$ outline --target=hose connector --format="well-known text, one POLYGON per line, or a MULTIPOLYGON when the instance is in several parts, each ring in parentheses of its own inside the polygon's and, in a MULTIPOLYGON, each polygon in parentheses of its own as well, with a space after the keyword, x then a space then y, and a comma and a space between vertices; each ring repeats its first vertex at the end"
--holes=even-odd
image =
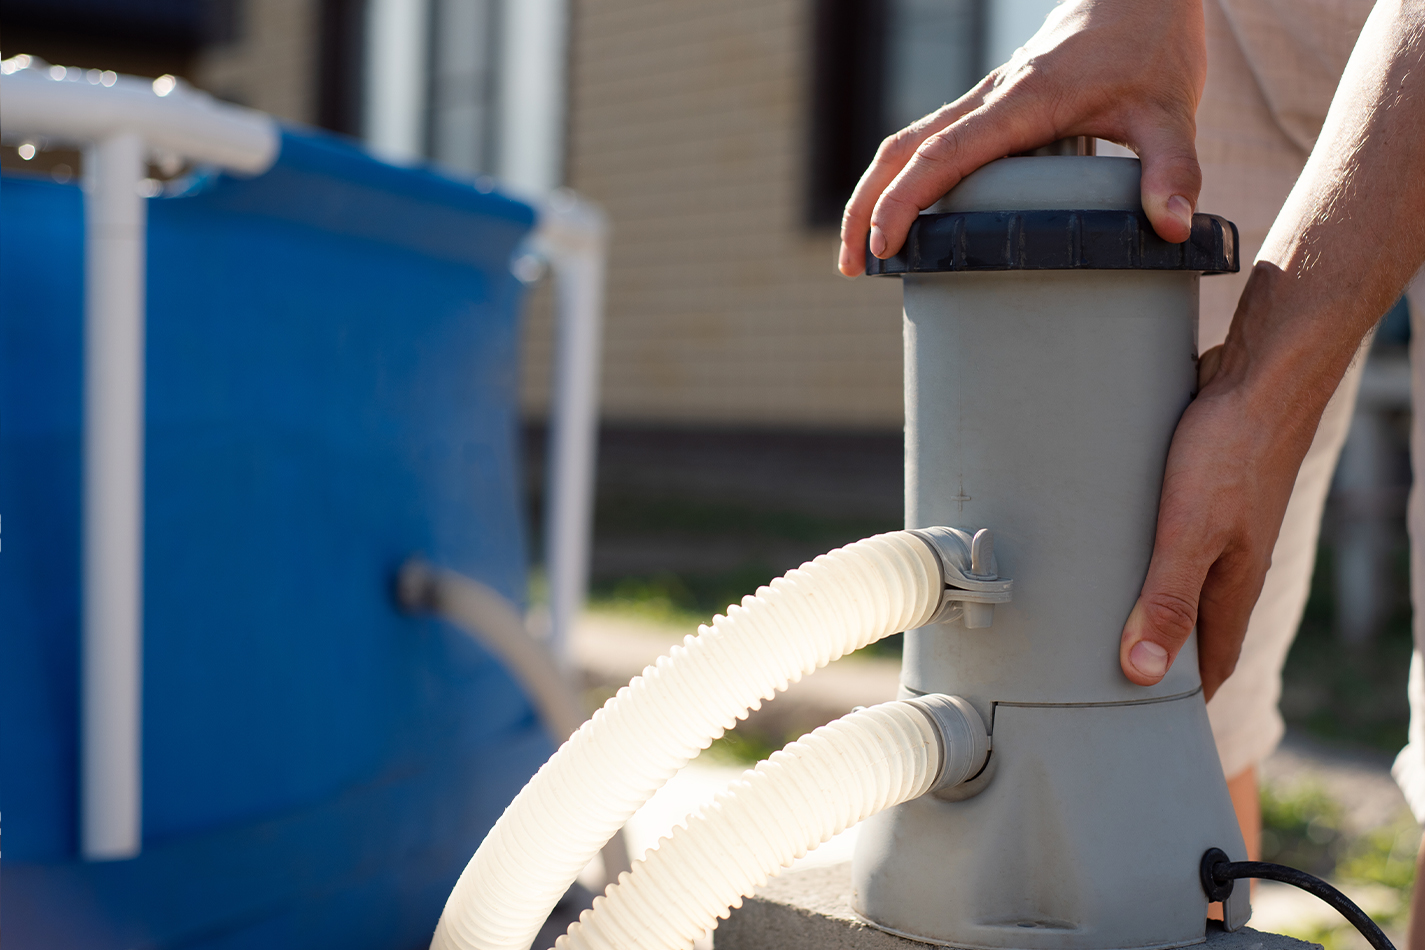
POLYGON ((1000 577, 994 551, 993 534, 989 528, 981 528, 972 534, 964 530, 945 526, 935 526, 909 531, 926 542, 935 551, 940 563, 945 589, 940 610, 929 622, 946 623, 963 618, 966 628, 986 628, 992 625, 995 604, 1011 602, 1013 580, 1000 577))
POLYGON ((902 701, 914 707, 929 719, 940 742, 941 767, 928 793, 933 794, 961 784, 978 775, 985 766, 989 753, 989 736, 983 720, 971 703, 962 697, 943 694, 929 694, 902 701))

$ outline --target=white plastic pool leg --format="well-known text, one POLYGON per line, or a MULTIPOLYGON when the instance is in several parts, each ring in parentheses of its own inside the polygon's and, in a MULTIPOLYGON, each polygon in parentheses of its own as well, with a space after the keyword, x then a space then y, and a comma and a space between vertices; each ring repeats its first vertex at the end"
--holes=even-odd
POLYGON ((124 76, 76 81, 74 68, 40 68, 29 59, 14 58, 0 72, 7 134, 29 134, 85 147, 86 266, 82 566, 82 635, 80 836, 82 856, 96 861, 136 856, 141 846, 142 553, 145 338, 145 200, 138 194, 148 147, 244 174, 260 174, 273 164, 281 145, 276 121, 261 113, 219 102, 171 77, 150 80, 124 76))
POLYGON ((85 158, 86 264, 82 619, 81 828, 82 854, 91 861, 133 858, 141 847, 141 763, 143 486, 145 199, 137 192, 145 170, 145 147, 137 133, 112 134, 88 148, 85 158))
POLYGON ((552 649, 556 657, 567 663, 569 635, 585 599, 592 528, 592 513, 596 456, 604 285, 607 251, 607 223, 600 209, 563 190, 550 196, 541 207, 540 238, 554 271, 557 318, 555 388, 550 427, 545 549, 548 567, 552 649))

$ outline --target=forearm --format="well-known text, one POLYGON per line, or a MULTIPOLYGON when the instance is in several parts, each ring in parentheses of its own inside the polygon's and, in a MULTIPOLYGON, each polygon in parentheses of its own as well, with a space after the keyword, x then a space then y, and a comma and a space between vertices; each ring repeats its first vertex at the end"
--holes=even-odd
POLYGON ((1425 254, 1425 0, 1379 0, 1357 44, 1312 156, 1266 241, 1235 314, 1218 370, 1183 414, 1169 450, 1153 554, 1143 589, 1124 627, 1119 658, 1126 677, 1142 686, 1158 683, 1195 628, 1204 693, 1208 698, 1233 670, 1302 462, 1326 405, 1368 330, 1396 297, 1425 254))
POLYGON ((1219 387, 1236 384, 1287 442, 1304 452, 1321 413, 1365 335, 1390 306, 1425 257, 1425 3, 1420 0, 1380 0, 1362 32, 1311 157, 1267 239, 1242 298, 1224 349, 1219 387))

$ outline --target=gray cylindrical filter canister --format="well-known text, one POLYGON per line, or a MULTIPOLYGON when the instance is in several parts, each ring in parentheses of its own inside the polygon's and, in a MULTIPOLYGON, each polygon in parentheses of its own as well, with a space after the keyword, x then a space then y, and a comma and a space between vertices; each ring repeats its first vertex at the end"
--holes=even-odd
POLYGON ((1155 235, 1140 206, 1140 163, 1124 158, 1059 156, 1006 158, 973 173, 917 221, 903 251, 887 261, 868 260, 868 272, 904 276, 907 528, 991 529, 998 575, 1014 579, 1012 600, 996 604, 988 627, 959 612, 906 635, 901 696, 944 692, 969 699, 991 729, 992 752, 983 774, 952 795, 913 800, 871 820, 861 833, 853 866, 854 906, 869 922, 895 933, 966 948, 1107 950, 1174 947, 1204 940, 1206 900, 1197 879, 1199 859, 1212 846, 1245 856, 1205 713, 1193 641, 1159 685, 1143 688, 1125 679, 1118 665, 1119 634, 1144 580, 1152 546, 1165 460, 1173 429, 1196 389, 1195 329, 1200 274, 1237 270, 1235 227, 1218 216, 1196 215, 1190 241, 1171 245, 1155 235))

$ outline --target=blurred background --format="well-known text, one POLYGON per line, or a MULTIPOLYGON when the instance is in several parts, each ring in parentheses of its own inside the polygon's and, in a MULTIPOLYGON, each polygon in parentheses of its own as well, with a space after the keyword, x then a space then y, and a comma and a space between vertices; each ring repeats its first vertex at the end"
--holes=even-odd
MULTIPOLYGON (((571 645, 590 703, 600 701, 699 622, 770 578, 831 547, 901 524, 903 471, 900 291, 897 281, 841 280, 833 269, 840 209, 881 138, 965 90, 1037 29, 1053 0, 346 0, 0 0, 5 54, 147 77, 172 74, 221 99, 356 139, 382 159, 537 197, 565 187, 603 208, 610 225, 590 598, 571 645)), ((1288 666, 1282 707, 1292 730, 1285 749, 1266 768, 1267 855, 1339 877, 1399 930, 1418 834, 1385 771, 1406 737, 1410 612, 1404 511, 1409 484, 1409 318, 1402 303, 1386 317, 1373 344, 1357 414, 1330 497, 1310 603, 1288 666)), ((543 596, 540 536, 554 337, 552 285, 531 262, 519 351, 519 419, 533 605, 543 596)), ((731 764, 754 760, 801 731, 894 687, 895 642, 837 671, 829 669, 719 743, 712 754, 731 764)), ((82 173, 80 154, 59 149, 24 152, 13 142, 0 149, 3 169, 67 181, 82 173)), ((1354 936, 1295 904, 1259 925, 1346 945, 1354 936)))

